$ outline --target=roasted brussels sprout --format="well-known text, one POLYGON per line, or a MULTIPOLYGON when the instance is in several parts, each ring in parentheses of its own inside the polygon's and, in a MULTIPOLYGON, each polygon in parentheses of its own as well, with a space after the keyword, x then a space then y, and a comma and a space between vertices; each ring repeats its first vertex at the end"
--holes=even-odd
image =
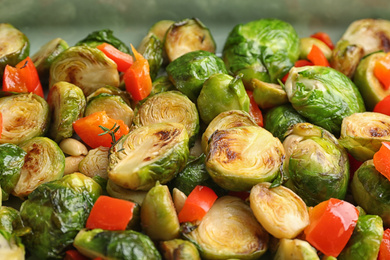
POLYGON ((0 230, 0 255, 2 259, 13 260, 24 260, 25 258, 25 248, 23 244, 21 243, 20 238, 12 234, 11 234, 4 230, 0 230))
POLYGON ((2 200, 8 200, 10 194, 15 187, 19 179, 21 169, 25 161, 25 157, 26 153, 23 149, 18 146, 14 144, 6 144, 0 144, 0 183, 2 196, 2 200))
POLYGON ((85 46, 96 47, 101 44, 105 42, 110 44, 117 48, 119 50, 126 53, 130 53, 130 50, 128 46, 119 39, 118 38, 114 36, 113 31, 108 29, 105 29, 101 30, 95 31, 91 33, 85 38, 76 43, 76 46, 85 46))
POLYGON ((80 161, 79 166, 78 168, 80 172, 90 177, 99 176, 105 179, 108 179, 108 175, 107 170, 108 166, 109 148, 101 146, 94 149, 89 150, 87 155, 80 161))
POLYGON ((184 125, 179 123, 158 123, 140 127, 132 131, 114 145, 110 151, 108 173, 109 179, 119 186, 135 190, 148 190, 154 186, 158 180, 162 185, 174 178, 184 167, 187 161, 189 152, 188 143, 188 135, 184 125))
POLYGON ((364 215, 359 217, 355 227, 352 235, 347 244, 343 250, 337 258, 337 259, 341 260, 368 259, 377 259, 378 254, 384 230, 383 229, 383 224, 382 220, 379 216, 373 215, 364 215))
POLYGON ((354 174, 351 185, 351 192, 356 203, 364 209, 368 214, 377 215, 381 217, 383 221, 384 226, 389 227, 390 225, 390 181, 383 175, 376 170, 372 160, 368 160, 364 162, 354 174))
POLYGON ((186 240, 180 239, 172 239, 174 240, 164 241, 160 242, 159 246, 163 256, 165 260, 201 260, 199 253, 195 245, 192 243, 186 240))
POLYGON ((290 188, 302 198, 308 206, 314 206, 323 201, 332 198, 344 199, 347 191, 349 180, 349 162, 347 153, 334 136, 323 128, 307 123, 298 123, 288 130, 283 145, 286 152, 286 158, 283 165, 283 169, 289 180, 287 181, 286 186, 290 188))
POLYGON ((227 39, 223 48, 223 59, 229 72, 235 75, 242 73, 244 85, 250 89, 252 79, 255 78, 261 81, 275 83, 285 75, 290 69, 298 58, 300 50, 299 47, 300 41, 296 31, 289 23, 276 19, 261 19, 244 24, 240 24, 234 27, 227 39))
POLYGON ((219 73, 228 74, 223 61, 223 60, 210 52, 200 50, 184 54, 166 67, 166 70, 169 78, 176 88, 190 98, 195 103, 202 88, 203 84, 211 75, 219 73))
POLYGON ((264 118, 264 127, 269 131, 276 137, 280 139, 283 143, 285 136, 288 129, 295 124, 299 123, 303 123, 307 121, 304 117, 299 114, 289 103, 284 105, 278 106, 271 109, 266 112, 264 118))
POLYGON ((49 135, 52 139, 58 143, 64 139, 72 136, 74 131, 72 123, 82 117, 83 117, 86 104, 86 100, 83 91, 78 87, 74 84, 62 81, 54 84, 50 89, 48 95, 47 100, 50 110, 51 117, 51 121, 49 131, 49 135))
POLYGON ((354 113, 365 111, 364 102, 358 90, 352 81, 343 74, 329 67, 315 66, 307 66, 298 68, 294 67, 290 70, 289 75, 285 84, 285 88, 288 98, 295 110, 314 124, 322 127, 334 134, 339 136, 342 120, 343 118, 354 113))
POLYGON ((128 92, 117 87, 107 85, 105 86, 100 88, 95 91, 91 94, 86 97, 87 101, 87 103, 92 99, 102 94, 111 95, 117 95, 121 97, 127 104, 131 106, 132 103, 130 99, 131 99, 129 92, 128 92))
POLYGON ((342 40, 337 43, 335 48, 332 52, 332 56, 330 62, 331 67, 339 71, 344 74, 349 78, 353 78, 356 69, 360 61, 364 56, 364 51, 362 46, 356 44, 352 44, 347 40, 342 40))
POLYGON ((17 29, 9 23, 0 23, 0 78, 2 78, 5 67, 7 64, 13 66, 14 66, 28 56, 30 51, 30 44, 29 40, 26 35, 17 29))
POLYGON ((23 228, 23 224, 18 210, 12 207, 6 206, 1 206, 0 209, 0 230, 3 230, 11 234, 18 231, 18 229, 19 229, 23 228))
POLYGON ((257 79, 252 79, 251 81, 253 84, 253 97, 256 103, 260 108, 265 109, 266 109, 281 105, 282 105, 289 102, 288 101, 287 95, 283 87, 278 84, 264 82, 257 79))
POLYGON ((124 188, 116 184, 109 180, 107 182, 107 187, 106 185, 107 192, 110 196, 121 199, 132 201, 137 203, 142 206, 144 198, 146 197, 147 191, 138 191, 127 189, 124 188))
POLYGON ((178 91, 167 91, 155 95, 149 98, 136 110, 136 114, 134 120, 134 125, 137 127, 144 126, 156 123, 167 122, 174 122, 183 124, 185 126, 189 139, 190 146, 194 143, 200 128, 198 111, 196 105, 186 96, 178 91))
POLYGON ((347 149, 352 156, 358 160, 363 162, 373 158, 374 153, 379 150, 383 141, 390 141, 390 117, 381 113, 369 112, 365 112, 363 113, 356 113, 344 118, 342 122, 341 133, 339 140, 340 144, 347 149))
POLYGON ((280 240, 278 248, 276 253, 273 259, 276 260, 288 260, 292 259, 297 260, 320 260, 320 259, 315 248, 313 247, 306 241, 298 239, 288 239, 284 238, 280 240))
POLYGON ((137 48, 138 52, 143 55, 144 58, 148 60, 150 71, 150 76, 153 81, 156 77, 158 73, 163 62, 163 44, 161 40, 155 35, 151 33, 148 33, 142 40, 140 44, 137 48))
POLYGON ((220 113, 231 110, 242 110, 249 113, 249 107, 250 101, 242 81, 239 77, 233 77, 227 74, 218 73, 211 76, 205 81, 198 97, 197 102, 199 112, 200 116, 204 123, 208 124, 220 113))
POLYGON ((48 131, 50 117, 49 116, 49 107, 47 102, 39 96, 31 93, 22 93, 14 95, 6 96, 0 98, 0 111, 2 115, 3 123, 0 143, 11 143, 18 144, 37 136, 42 136, 48 131))
POLYGON ((216 49, 216 45, 213 37, 210 31, 200 20, 196 18, 186 19, 173 23, 168 29, 165 35, 164 42, 164 47, 168 58, 170 62, 185 54, 193 51, 202 50, 210 52, 215 53, 216 49))
POLYGON ((283 186, 279 186, 274 188, 270 188, 271 184, 267 182, 263 182, 252 187, 249 199, 250 203, 250 207, 260 224, 272 235, 277 238, 287 238, 291 239, 294 238, 303 231, 305 227, 309 224, 309 214, 305 203, 300 197, 291 190, 283 186))
POLYGON ((74 46, 76 47, 71 47, 64 51, 55 58, 50 68, 50 74, 49 85, 50 87, 60 81, 65 81, 74 84, 82 89, 86 97, 87 96, 96 90, 107 85, 115 87, 119 87, 119 75, 116 63, 110 59, 101 51, 95 48, 84 46, 74 46))
POLYGON ((330 60, 332 56, 332 50, 322 41, 316 38, 312 37, 305 37, 300 39, 300 52, 299 59, 306 59, 307 61, 307 57, 311 50, 313 45, 316 45, 322 52, 325 56, 327 60, 330 60))
POLYGON ((245 191, 251 189, 254 184, 266 181, 271 181, 278 175, 280 167, 284 158, 284 149, 282 143, 269 132, 263 128, 256 126, 244 126, 221 130, 217 130, 211 137, 209 143, 209 152, 206 159, 206 168, 213 180, 220 186, 225 189, 235 191, 245 191))
POLYGON ((92 258, 100 257, 106 259, 121 259, 154 260, 160 260, 162 259, 160 254, 150 238, 143 234, 133 230, 117 231, 111 231, 99 229, 88 230, 83 229, 76 236, 73 244, 77 249, 80 252, 87 257, 92 258))
POLYGON ((72 244, 75 237, 80 230, 85 227, 86 221, 94 203, 101 194, 101 186, 88 177, 80 173, 74 173, 64 176, 62 179, 39 185, 28 197, 28 199, 22 203, 20 211, 22 220, 25 226, 31 227, 32 232, 22 237, 25 245, 30 254, 38 259, 45 259, 49 258, 56 259, 62 259, 68 247, 72 244))
POLYGON ((257 221, 250 208, 243 200, 237 197, 228 196, 224 196, 217 199, 211 208, 202 219, 198 226, 183 229, 183 235, 198 247, 202 259, 257 259, 264 254, 268 247, 269 235, 257 221))
POLYGON ((151 33, 157 36, 160 40, 162 42, 164 41, 165 35, 170 26, 176 22, 172 20, 160 20, 151 26, 149 30, 149 33, 151 33))

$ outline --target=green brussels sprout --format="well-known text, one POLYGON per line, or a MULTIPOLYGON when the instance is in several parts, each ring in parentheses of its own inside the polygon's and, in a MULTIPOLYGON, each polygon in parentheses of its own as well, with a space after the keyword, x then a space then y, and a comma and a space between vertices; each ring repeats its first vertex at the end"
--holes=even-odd
POLYGON ((151 26, 149 30, 149 33, 151 33, 157 36, 161 42, 163 42, 167 31, 170 27, 171 25, 175 23, 175 21, 171 20, 160 20, 151 26))
POLYGON ((328 61, 329 60, 330 60, 332 56, 332 51, 328 45, 327 45, 322 41, 316 38, 312 37, 305 37, 300 39, 300 52, 299 59, 302 59, 307 60, 307 57, 311 50, 313 45, 316 45, 322 52, 328 61))
POLYGON ((13 260, 24 260, 25 258, 25 248, 20 239, 18 236, 11 234, 4 230, 0 230, 0 255, 2 259, 13 260))
POLYGON ((14 95, 6 96, 0 98, 0 111, 2 115, 3 124, 0 143, 10 143, 19 144, 34 137, 42 136, 48 131, 50 117, 49 114, 49 105, 44 99, 37 95, 30 93, 22 93, 14 95))
POLYGON ((41 81, 48 78, 49 76, 50 67, 54 59, 61 53, 68 48, 69 48, 69 46, 67 42, 61 38, 56 38, 51 40, 42 46, 31 58, 36 68, 38 73, 41 80, 41 81))
POLYGON ((374 215, 364 215, 359 217, 355 227, 352 235, 347 244, 337 258, 337 259, 341 260, 368 259, 377 259, 382 238, 384 232, 382 219, 378 216, 374 215))
POLYGON ((49 85, 50 87, 60 81, 65 81, 74 84, 82 89, 86 97, 96 90, 107 85, 115 87, 119 87, 119 75, 116 63, 110 59, 101 51, 95 48, 84 46, 75 46, 67 49, 58 55, 54 60, 50 68, 50 74, 49 85))
POLYGON ((114 36, 113 31, 108 29, 105 29, 101 30, 95 31, 86 36, 87 37, 74 44, 77 46, 85 46, 96 47, 101 44, 104 43, 109 43, 122 52, 130 54, 130 50, 128 46, 119 39, 118 38, 114 36))
POLYGON ((377 60, 387 55, 382 52, 371 54, 362 59, 357 67, 356 71, 354 75, 353 80, 360 92, 362 96, 366 106, 367 110, 372 111, 377 103, 383 99, 390 94, 390 89, 385 89, 379 81, 374 74, 374 68, 377 60))
POLYGON ((270 188, 271 183, 265 182, 261 182, 252 187, 249 199, 251 208, 256 218, 268 233, 277 238, 287 238, 291 239, 294 238, 303 231, 305 227, 309 225, 309 214, 305 202, 295 193, 291 190, 283 186, 279 186, 274 188, 270 188))
POLYGON ((22 220, 25 226, 31 227, 32 232, 22 237, 24 245, 31 255, 39 259, 63 259, 65 252, 73 242, 77 234, 85 225, 90 212, 95 202, 102 192, 100 185, 90 178, 80 173, 74 173, 65 176, 58 180, 46 183, 40 185, 29 195, 27 200, 22 203, 20 210, 22 220))
POLYGON ((133 230, 117 231, 113 231, 98 229, 89 230, 83 229, 76 236, 73 244, 76 249, 84 255, 92 259, 99 257, 106 259, 118 259, 141 260, 160 260, 162 259, 160 254, 150 238, 144 234, 133 230))
POLYGON ((218 73, 211 76, 205 81, 197 99, 197 103, 200 116, 204 123, 209 124, 219 113, 231 110, 242 110, 249 113, 250 100, 246 92, 243 84, 241 78, 237 77, 233 77, 227 74, 218 73))
POLYGON ((185 19, 174 23, 170 26, 166 32, 164 40, 164 48, 166 52, 168 58, 170 62, 187 53, 200 50, 207 51, 215 54, 216 48, 216 44, 212 35, 210 31, 200 20, 196 18, 191 19, 185 19))
POLYGON ((161 40, 155 35, 151 33, 148 33, 142 40, 140 44, 137 48, 138 52, 143 55, 144 58, 148 60, 150 72, 151 79, 154 80, 156 77, 158 73, 163 62, 163 44, 161 40))
POLYGON ((334 136, 323 128, 307 123, 297 123, 287 132, 283 145, 286 152, 286 157, 283 166, 283 170, 289 179, 285 185, 290 188, 302 198, 308 206, 314 206, 323 201, 333 198, 344 199, 347 191, 349 180, 349 162, 347 153, 334 136))
POLYGON ((178 91, 169 91, 160 93, 148 98, 136 111, 136 113, 133 124, 137 127, 158 123, 167 122, 174 122, 183 124, 185 126, 189 139, 190 146, 194 143, 200 128, 198 111, 196 105, 185 95, 178 91))
POLYGON ((261 81, 257 79, 252 79, 251 81, 253 85, 253 97, 256 103, 256 104, 261 107, 259 108, 266 109, 281 105, 282 105, 289 102, 288 101, 287 95, 283 87, 278 84, 269 83, 261 81))
POLYGON ((108 178, 106 190, 107 188, 107 193, 112 197, 131 201, 135 202, 140 205, 142 206, 142 205, 147 193, 147 191, 134 190, 126 189, 118 185, 117 185, 110 180, 108 178))
POLYGON ((141 210, 141 221, 142 229, 146 235, 147 235, 153 240, 162 241, 174 239, 179 237, 180 233, 179 232, 180 226, 178 218, 175 207, 173 203, 171 195, 168 186, 156 183, 156 185, 148 191, 142 205, 141 210))
POLYGON ((220 186, 225 189, 235 191, 246 191, 252 188, 252 186, 258 183, 275 179, 278 174, 283 161, 285 152, 282 143, 269 132, 263 128, 256 126, 243 126, 222 130, 217 130, 210 139, 209 144, 209 152, 206 159, 206 168, 213 180, 220 186))
POLYGON ((243 81, 246 88, 250 88, 252 79, 255 78, 261 81, 276 83, 288 72, 298 58, 300 50, 299 48, 300 42, 298 35, 294 28, 289 23, 276 19, 261 19, 244 24, 240 24, 234 27, 227 39, 223 48, 222 57, 229 72, 235 75, 243 74, 243 81))
POLYGON ((16 209, 12 207, 6 206, 1 206, 0 209, 0 230, 3 230, 11 234, 16 233, 19 229, 23 228, 23 225, 22 220, 20 216, 20 212, 16 209))
POLYGON ((174 240, 165 241, 161 241, 159 245, 160 250, 165 260, 201 260, 199 253, 195 245, 192 243, 186 240, 180 239, 172 239, 174 240))
POLYGON ((292 106, 291 104, 286 104, 279 106, 275 107, 267 111, 264 116, 264 127, 269 131, 276 137, 280 139, 283 142, 285 138, 285 134, 289 128, 295 124, 299 123, 303 123, 307 121, 304 117, 299 114, 292 106))
POLYGON ((8 200, 10 194, 15 187, 19 179, 21 169, 25 161, 25 157, 26 153, 23 149, 14 144, 6 143, 4 144, 0 144, 0 182, 2 197, 2 201, 8 200))
POLYGON ((320 260, 320 259, 315 248, 313 247, 306 241, 298 239, 288 239, 284 238, 280 240, 278 248, 276 253, 273 259, 276 260, 287 260, 291 259, 298 260, 320 260))
POLYGON ((363 47, 359 45, 353 44, 346 40, 342 40, 338 42, 332 52, 332 56, 330 62, 331 67, 339 71, 348 77, 353 78, 356 69, 360 61, 364 56, 364 52, 363 47))
POLYGON ((374 153, 380 149, 382 142, 386 141, 390 141, 390 116, 381 113, 369 112, 362 113, 356 113, 344 118, 342 122, 341 133, 339 140, 340 144, 347 149, 348 152, 356 159, 363 162, 373 158, 374 153))
POLYGON ((83 91, 78 87, 74 84, 62 81, 54 84, 50 89, 48 95, 47 100, 50 110, 51 117, 52 119, 50 125, 49 131, 49 135, 52 139, 58 143, 64 139, 68 138, 72 136, 74 132, 73 127, 73 123, 80 118, 83 117, 86 104, 86 100, 83 91))
POLYGON ((20 171, 20 176, 12 192, 13 195, 23 198, 29 194, 40 185, 47 182, 59 179, 63 176, 65 165, 65 157, 62 151, 56 142, 46 137, 35 137, 21 144, 20 147, 24 150, 26 154, 24 159, 24 163, 20 171))
POLYGON ((110 150, 108 173, 108 178, 116 184, 125 188, 136 190, 148 190, 154 186, 158 180, 163 185, 171 180, 184 168, 188 158, 189 153, 188 144, 188 135, 184 125, 179 123, 158 123, 140 127, 132 131, 116 143, 110 150))
POLYGON ((0 76, 2 79, 5 66, 8 65, 14 66, 28 56, 30 51, 30 44, 29 40, 26 35, 17 29, 9 23, 0 23, 0 76))
POLYGON ((105 179, 108 179, 108 175, 107 171, 108 167, 109 148, 101 146, 94 149, 89 150, 87 155, 81 160, 78 167, 79 171, 85 175, 90 177, 99 176, 105 179))
POLYGON ((289 75, 285 84, 285 88, 289 100, 294 108, 298 113, 307 118, 309 122, 324 128, 335 135, 339 135, 342 119, 354 113, 365 111, 364 102, 358 90, 352 81, 343 74, 329 67, 315 66, 306 66, 298 68, 294 67, 290 70, 289 75))
POLYGON ((383 175, 376 170, 372 160, 367 160, 362 164, 354 174, 351 184, 351 191, 353 198, 357 205, 361 206, 367 214, 376 215, 380 216, 382 218, 384 226, 389 227, 390 225, 390 181, 383 175))
POLYGON ((200 50, 187 53, 185 54, 169 64, 166 68, 168 76, 171 81, 177 89, 186 95, 195 103, 202 88, 204 82, 212 75, 218 73, 228 74, 223 61, 223 60, 210 52, 200 50))
POLYGON ((243 200, 237 197, 229 196, 224 196, 217 199, 213 205, 200 222, 198 226, 191 228, 183 228, 183 233, 184 237, 196 245, 199 250, 202 259, 259 259, 265 253, 268 248, 269 235, 257 221, 250 208, 243 200))
POLYGON ((150 97, 159 93, 164 92, 170 91, 172 90, 176 90, 176 89, 172 82, 170 81, 168 76, 161 76, 159 77, 153 81, 151 93, 149 94, 149 98, 150 97))

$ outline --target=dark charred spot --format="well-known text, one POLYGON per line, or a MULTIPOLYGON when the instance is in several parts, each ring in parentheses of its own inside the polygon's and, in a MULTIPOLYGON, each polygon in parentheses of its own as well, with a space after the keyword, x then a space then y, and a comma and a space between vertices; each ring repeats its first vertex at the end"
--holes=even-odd
POLYGON ((151 160, 152 158, 150 156, 143 159, 145 160, 142 160, 146 162, 151 160))
POLYGON ((178 135, 179 133, 180 132, 176 129, 172 131, 165 131, 167 130, 160 131, 154 134, 158 137, 158 139, 161 141, 167 141, 171 138, 178 135))
POLYGON ((29 171, 37 171, 39 166, 39 165, 36 159, 37 157, 41 152, 41 150, 37 144, 33 144, 32 147, 32 149, 30 149, 25 157, 24 161, 24 165, 23 167, 29 171))
POLYGON ((390 50, 390 40, 387 36, 387 34, 381 31, 377 33, 377 35, 381 42, 382 48, 385 52, 389 52, 390 50))
POLYGON ((371 128, 369 131, 370 135, 373 137, 379 137, 388 136, 389 134, 390 133, 386 130, 375 128, 371 128))

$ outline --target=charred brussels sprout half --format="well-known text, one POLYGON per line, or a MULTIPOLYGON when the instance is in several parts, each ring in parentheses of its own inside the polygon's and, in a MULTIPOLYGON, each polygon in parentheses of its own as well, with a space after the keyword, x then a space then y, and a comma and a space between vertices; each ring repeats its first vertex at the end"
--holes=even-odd
POLYGON ((165 35, 170 26, 176 22, 172 20, 160 20, 151 26, 149 30, 149 33, 151 33, 157 36, 160 40, 162 42, 164 41, 165 35))
POLYGON ((108 176, 107 172, 108 164, 109 148, 101 146, 100 147, 93 149, 89 150, 87 155, 80 161, 78 168, 80 172, 90 177, 99 176, 107 180, 108 176))
POLYGON ((282 143, 269 132, 263 128, 256 126, 244 126, 221 130, 217 130, 211 137, 209 143, 209 152, 206 159, 206 168, 213 180, 224 189, 236 191, 245 191, 251 189, 254 184, 266 181, 272 181, 278 174, 284 158, 284 149, 282 143))
POLYGON ((22 203, 20 211, 21 217, 25 226, 31 227, 32 232, 22 237, 26 248, 32 256, 38 259, 63 259, 65 252, 73 242, 78 233, 85 225, 90 212, 96 200, 101 194, 101 187, 94 181, 90 178, 79 173, 75 173, 64 176, 62 179, 42 184, 34 191, 29 195, 27 200, 22 203))
POLYGON ((163 44, 162 42, 156 35, 149 33, 142 40, 140 44, 137 48, 137 49, 141 55, 142 54, 144 58, 148 60, 150 71, 150 76, 153 81, 156 77, 158 73, 163 62, 163 44))
POLYGON ((353 78, 356 69, 360 61, 364 56, 364 52, 363 47, 359 45, 353 44, 346 40, 343 40, 338 42, 335 48, 332 52, 332 56, 330 62, 331 67, 339 71, 344 74, 349 78, 353 78))
POLYGON ((159 247, 165 260, 201 260, 198 250, 194 244, 186 240, 180 239, 174 239, 172 240, 164 241, 160 242, 159 247))
POLYGON ((242 110, 246 112, 249 112, 250 101, 242 81, 239 77, 235 78, 226 74, 219 74, 219 73, 211 76, 205 81, 198 97, 197 102, 200 116, 204 123, 209 124, 216 116, 222 112, 233 110, 242 110))
POLYGON ((49 105, 44 99, 37 95, 30 93, 21 93, 16 95, 5 96, 0 98, 0 111, 2 115, 3 125, 1 136, 0 143, 10 143, 19 144, 34 137, 43 136, 48 130, 50 118, 49 115, 49 105))
POLYGON ((13 234, 11 234, 4 230, 0 230, 0 254, 2 258, 2 259, 17 260, 21 260, 25 259, 25 248, 21 241, 19 237, 13 234))
POLYGON ((299 195, 309 206, 313 206, 330 198, 335 198, 344 199, 347 191, 349 176, 349 166, 348 155, 344 149, 333 135, 320 127, 307 123, 297 123, 289 130, 283 143, 286 154, 286 158, 282 168, 289 179, 286 185, 299 195))
POLYGON ((132 131, 115 144, 110 151, 108 173, 109 179, 119 186, 134 190, 148 190, 154 186, 157 181, 164 184, 171 180, 184 168, 188 158, 189 153, 188 142, 188 135, 184 125, 177 123, 158 123, 140 127, 132 131))
POLYGON ((80 88, 73 84, 66 82, 58 82, 50 88, 49 93, 47 99, 50 109, 51 115, 51 120, 49 132, 49 136, 55 141, 59 143, 61 141, 66 138, 72 137, 74 131, 72 124, 77 120, 82 117, 83 117, 86 104, 86 100, 83 92, 80 88))
POLYGON ((357 112, 364 112, 365 108, 363 100, 357 88, 351 80, 343 74, 329 67, 315 66, 307 66, 298 68, 295 67, 290 70, 289 75, 285 84, 285 88, 288 98, 295 110, 314 124, 322 127, 334 134, 339 135, 343 118, 357 112))
POLYGON ((181 56, 185 54, 193 51, 202 50, 210 52, 215 53, 216 49, 216 45, 213 37, 209 29, 197 18, 191 19, 185 19, 181 21, 173 23, 168 29, 165 35, 164 42, 164 47, 168 58, 171 62, 181 56))
POLYGON ((279 244, 276 253, 273 259, 276 260, 288 260, 292 259, 301 260, 320 260, 320 259, 315 248, 313 247, 306 241, 298 239, 288 239, 284 238, 279 241, 279 244))
POLYGON ((134 125, 137 127, 149 125, 156 123, 169 122, 174 122, 183 124, 185 127, 190 140, 189 141, 191 146, 194 143, 200 128, 198 110, 195 104, 186 96, 178 91, 169 91, 157 94, 147 99, 136 111, 136 115, 134 119, 134 125))
POLYGON ((267 82, 275 83, 285 75, 295 63, 299 56, 300 48, 299 50, 300 41, 296 31, 291 25, 283 21, 276 19, 261 19, 244 24, 240 24, 234 27, 230 33, 225 43, 222 54, 224 61, 229 72, 235 75, 242 73, 244 85, 249 89, 253 78, 267 82))
POLYGON ((202 259, 257 259, 264 254, 268 247, 269 235, 257 221, 250 208, 244 201, 239 198, 230 196, 223 196, 215 201, 213 205, 203 218, 197 227, 193 229, 184 229, 183 235, 198 247, 202 259))
POLYGON ((96 90, 107 85, 115 87, 119 87, 119 75, 116 63, 110 59, 101 51, 95 48, 84 46, 76 46, 74 47, 70 47, 55 58, 50 68, 50 76, 49 83, 50 87, 60 81, 65 81, 74 84, 82 89, 85 95, 87 96, 96 90))
POLYGON ((390 141, 390 117, 381 113, 369 112, 362 113, 356 113, 344 118, 342 123, 341 134, 339 140, 340 144, 347 149, 350 154, 356 159, 363 162, 373 158, 374 153, 380 149, 382 142, 386 141, 390 141))
POLYGON ((73 244, 77 249, 80 252, 84 255, 90 258, 95 258, 100 257, 106 259, 126 259, 149 260, 160 260, 162 259, 160 254, 150 238, 146 235, 133 230, 117 231, 113 231, 98 229, 89 230, 83 229, 76 236, 73 244))
POLYGON ((104 30, 95 31, 91 33, 85 38, 76 43, 76 46, 85 46, 96 47, 101 44, 105 42, 110 44, 112 45, 119 50, 126 53, 130 53, 130 51, 129 47, 114 35, 112 30, 106 29, 102 29, 104 30))
POLYGON ((167 73, 169 78, 176 88, 180 91, 186 95, 195 103, 202 88, 203 84, 210 76, 214 74, 221 73, 227 74, 227 71, 225 67, 224 63, 221 58, 210 52, 200 50, 184 54, 184 55, 169 64, 166 68, 167 73))
POLYGON ((10 24, 6 23, 0 23, 0 77, 2 78, 5 67, 7 64, 13 66, 14 66, 28 56, 30 51, 30 44, 28 39, 26 35, 20 31, 10 24))

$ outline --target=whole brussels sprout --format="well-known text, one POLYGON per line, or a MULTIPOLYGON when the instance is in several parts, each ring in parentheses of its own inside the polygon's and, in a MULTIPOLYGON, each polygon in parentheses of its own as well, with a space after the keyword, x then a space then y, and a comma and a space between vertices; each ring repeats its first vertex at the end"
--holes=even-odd
POLYGON ((249 107, 250 101, 242 81, 239 77, 235 78, 229 75, 219 73, 211 76, 205 81, 197 99, 197 104, 200 116, 204 123, 208 124, 219 114, 226 111, 235 110, 242 110, 249 113, 249 107))
POLYGON ((175 239, 171 240, 165 241, 160 242, 159 246, 163 256, 165 260, 201 260, 199 253, 195 245, 192 243, 186 240, 180 239, 175 239))
POLYGON ((288 239, 284 238, 280 240, 274 259, 275 260, 288 260, 292 259, 301 260, 320 260, 320 259, 315 248, 313 247, 306 241, 298 239, 288 239))
POLYGON ((307 66, 297 68, 295 67, 290 70, 289 75, 285 84, 285 88, 288 98, 295 110, 314 124, 324 128, 337 136, 340 132, 341 125, 343 118, 354 113, 365 111, 364 102, 358 90, 352 81, 345 75, 329 67, 315 66, 307 66))
POLYGON ((285 75, 295 63, 299 56, 300 48, 299 50, 300 41, 297 33, 293 27, 288 23, 277 19, 261 19, 244 24, 240 24, 234 27, 227 39, 223 48, 222 57, 229 72, 235 75, 243 74, 243 81, 246 88, 251 88, 251 79, 255 78, 261 81, 275 83, 285 75))
POLYGON ((150 71, 150 76, 153 81, 156 77, 158 73, 163 62, 163 44, 161 40, 155 35, 151 33, 148 33, 142 40, 140 44, 137 48, 138 52, 146 59, 148 60, 150 71))
POLYGON ((25 226, 31 227, 32 232, 22 237, 25 246, 32 256, 38 259, 63 259, 65 252, 73 242, 78 233, 85 225, 90 212, 96 200, 101 194, 102 190, 99 184, 98 184, 90 178, 80 173, 74 173, 64 176, 62 179, 46 183, 40 185, 29 195, 27 200, 22 203, 20 211, 22 220, 25 226))
POLYGON ((96 47, 101 44, 105 42, 110 44, 112 45, 119 50, 126 53, 130 53, 130 50, 128 46, 115 36, 114 35, 112 30, 106 29, 101 30, 95 31, 87 35, 86 37, 75 44, 77 46, 85 46, 96 47))
POLYGON ((344 199, 347 191, 349 180, 349 162, 347 153, 332 134, 320 127, 307 123, 297 123, 287 132, 283 145, 286 152, 286 158, 283 165, 284 173, 290 178, 285 185, 290 188, 302 198, 308 206, 314 206, 321 202, 331 198, 335 198, 344 199))

